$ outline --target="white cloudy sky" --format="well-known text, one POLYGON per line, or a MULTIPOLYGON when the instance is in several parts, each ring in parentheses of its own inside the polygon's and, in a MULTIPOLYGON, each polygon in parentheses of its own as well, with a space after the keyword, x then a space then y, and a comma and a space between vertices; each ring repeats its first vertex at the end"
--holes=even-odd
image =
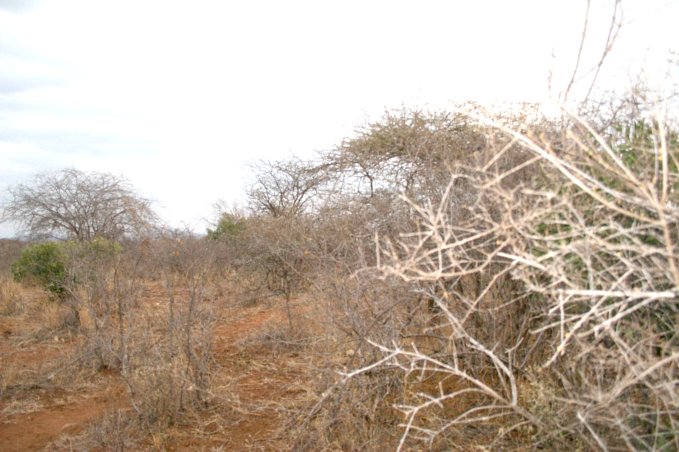
MULTIPOLYGON (((549 95, 548 78, 553 73, 551 96, 557 95, 566 85, 574 65, 585 13, 585 0, 354 1, 303 1, 43 0, 0 0, 0 199, 8 186, 27 181, 37 172, 67 167, 125 175, 142 195, 154 199, 161 216, 172 226, 186 225, 200 231, 213 213, 211 205, 220 198, 230 202, 242 200, 248 173, 244 163, 262 158, 279 160, 294 153, 302 157, 333 146, 368 119, 377 119, 386 108, 409 107, 444 108, 452 102, 471 99, 483 102, 528 100, 539 101, 549 95)), ((602 81, 607 86, 623 86, 640 67, 652 78, 664 73, 668 49, 679 50, 676 20, 679 16, 679 0, 622 0, 623 28, 602 81)), ((583 63, 584 74, 600 55, 611 11, 612 0, 593 0, 583 63)), ((8 224, 0 225, 0 236, 12 235, 15 231, 8 224)))

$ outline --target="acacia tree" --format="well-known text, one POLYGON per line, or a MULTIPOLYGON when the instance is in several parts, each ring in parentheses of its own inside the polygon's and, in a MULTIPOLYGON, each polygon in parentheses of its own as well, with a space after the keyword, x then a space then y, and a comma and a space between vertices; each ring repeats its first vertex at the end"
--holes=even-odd
POLYGON ((251 209, 256 213, 270 215, 274 217, 289 216, 295 216, 303 213, 324 180, 325 175, 319 168, 308 162, 296 158, 289 161, 279 161, 273 162, 261 161, 251 166, 255 175, 255 182, 248 190, 247 194, 249 199, 251 209))
MULTIPOLYGON (((454 163, 469 163, 478 152, 487 147, 488 131, 464 113, 428 112, 404 109, 386 113, 379 121, 365 125, 357 130, 357 136, 344 141, 325 157, 326 166, 338 177, 348 182, 346 186, 360 196, 372 198, 381 192, 405 193, 409 196, 419 197, 423 193, 444 187, 448 179, 450 165, 454 163)), ((467 109, 473 105, 464 105, 467 109)))
POLYGON ((150 206, 150 201, 139 196, 125 179, 106 173, 87 173, 71 168, 53 172, 48 172, 37 174, 31 184, 22 184, 9 188, 10 199, 4 207, 2 219, 13 221, 24 227, 32 237, 68 238, 81 242, 87 242, 99 237, 117 241, 124 236, 138 234, 155 221, 157 217, 150 206))
POLYGON ((248 189, 249 206, 253 214, 244 226, 245 233, 242 238, 248 256, 247 265, 261 275, 263 284, 271 293, 284 295, 289 327, 292 333, 293 325, 291 306, 293 293, 307 283, 310 262, 308 257, 309 225, 306 217, 313 210, 311 205, 328 177, 323 168, 311 162, 294 158, 288 161, 261 161, 251 165, 256 180, 248 189))

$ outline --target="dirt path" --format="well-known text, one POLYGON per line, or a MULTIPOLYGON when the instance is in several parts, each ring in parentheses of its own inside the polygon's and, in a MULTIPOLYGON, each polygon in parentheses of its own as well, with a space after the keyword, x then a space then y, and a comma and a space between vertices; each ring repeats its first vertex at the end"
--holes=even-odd
POLYGON ((0 423, 0 449, 6 452, 15 451, 34 451, 49 448, 50 444, 64 434, 72 435, 80 431, 87 422, 92 420, 103 414, 107 410, 124 404, 120 402, 122 386, 86 395, 79 400, 65 405, 49 406, 38 412, 16 415, 0 423))
MULTIPOLYGON (((69 381, 74 385, 67 388, 52 382, 44 377, 59 367, 59 363, 69 356, 75 345, 69 338, 59 338, 42 341, 27 340, 19 334, 28 326, 5 321, 0 326, 4 333, 0 338, 0 365, 2 372, 2 398, 0 402, 0 451, 22 451, 43 450, 64 434, 76 434, 89 421, 98 417, 108 409, 121 406, 125 395, 124 389, 114 375, 99 375, 90 382, 79 381, 80 389, 74 380, 69 381)), ((66 376, 67 382, 74 377, 66 376)))
POLYGON ((220 378, 224 381, 230 381, 230 396, 236 403, 231 405, 233 409, 229 415, 225 416, 221 434, 219 436, 220 446, 231 451, 262 450, 280 450, 281 446, 278 442, 277 434, 284 425, 286 418, 286 406, 294 405, 295 399, 300 394, 298 373, 292 364, 295 358, 288 353, 274 353, 275 344, 268 341, 268 337, 275 335, 286 322, 283 310, 279 308, 255 308, 240 309, 240 318, 220 325, 215 331, 215 360, 220 368, 220 378))
POLYGON ((123 406, 125 395, 124 389, 115 376, 101 376, 84 391, 62 388, 45 381, 37 383, 30 380, 32 375, 44 373, 43 369, 66 354, 70 347, 55 348, 50 344, 33 345, 29 350, 4 353, 0 362, 7 369, 13 369, 18 373, 13 384, 4 385, 3 389, 13 395, 0 402, 0 451, 18 451, 41 450, 63 435, 77 433, 89 421, 103 414, 107 409, 123 406), (25 377, 29 381, 23 382, 21 376, 25 377))

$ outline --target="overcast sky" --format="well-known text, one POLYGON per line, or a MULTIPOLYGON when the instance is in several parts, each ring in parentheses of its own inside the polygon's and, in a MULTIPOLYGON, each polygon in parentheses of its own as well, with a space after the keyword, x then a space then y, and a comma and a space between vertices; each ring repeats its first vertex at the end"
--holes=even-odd
MULTIPOLYGON (((310 1, 34 0, 0 0, 0 197, 5 197, 7 186, 28 181, 37 172, 70 167, 125 176, 143 196, 153 199, 162 218, 173 226, 185 225, 202 233, 218 199, 242 202, 249 172, 244 163, 258 159, 284 159, 293 153, 304 158, 337 144, 367 120, 377 119, 387 109, 400 107, 443 108, 457 101, 541 101, 564 90, 574 66, 585 14, 585 0, 351 1, 310 1)), ((642 67, 652 82, 666 72, 668 49, 679 50, 679 1, 662 0, 622 0, 623 28, 601 81, 606 86, 621 87, 642 67)), ((609 23, 612 0, 593 0, 582 68, 585 75, 600 55, 609 23)), ((16 231, 7 224, 0 226, 0 236, 12 236, 16 231)))

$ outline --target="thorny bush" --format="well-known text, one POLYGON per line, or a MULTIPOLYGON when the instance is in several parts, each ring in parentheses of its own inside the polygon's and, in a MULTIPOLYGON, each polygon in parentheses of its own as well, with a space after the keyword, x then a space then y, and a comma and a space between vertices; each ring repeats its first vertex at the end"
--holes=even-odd
POLYGON ((403 196, 411 218, 398 224, 401 234, 380 234, 376 263, 354 273, 350 283, 334 287, 336 325, 345 334, 356 339, 363 352, 353 358, 339 380, 327 388, 302 423, 326 432, 313 440, 308 433, 299 437, 299 447, 338 444, 372 448, 368 420, 389 423, 384 417, 390 410, 402 429, 394 443, 400 449, 422 441, 436 448, 478 444, 496 447, 524 444, 534 447, 669 450, 679 449, 679 401, 675 387, 679 358, 679 339, 677 335, 679 276, 678 268, 679 212, 677 195, 679 150, 676 131, 656 118, 596 131, 589 123, 575 116, 561 123, 527 122, 520 128, 501 120, 480 119, 474 130, 485 130, 487 147, 449 166, 450 181, 441 194, 403 196))

